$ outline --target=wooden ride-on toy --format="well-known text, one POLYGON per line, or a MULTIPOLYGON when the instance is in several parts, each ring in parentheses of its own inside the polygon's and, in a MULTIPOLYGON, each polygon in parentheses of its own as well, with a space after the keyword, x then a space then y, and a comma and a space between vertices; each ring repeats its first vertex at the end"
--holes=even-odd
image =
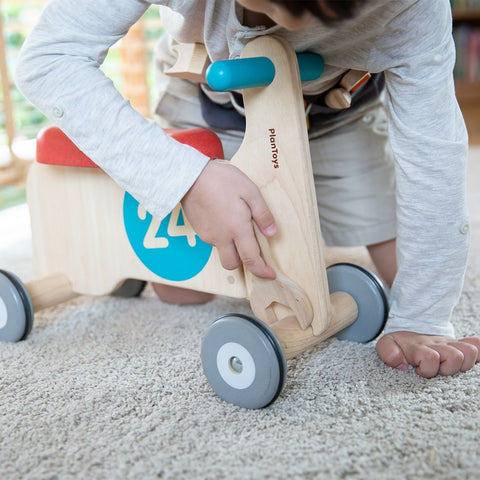
MULTIPOLYGON (((281 392, 286 378, 287 360, 332 336, 364 342, 374 339, 384 327, 388 305, 383 285, 370 271, 352 264, 342 263, 326 268, 315 194, 298 64, 295 53, 284 40, 273 37, 261 37, 249 43, 242 54, 243 58, 269 57, 274 66, 274 77, 269 85, 243 89, 246 118, 246 130, 243 143, 231 161, 258 185, 277 222, 278 234, 267 240, 257 229, 256 233, 264 258, 278 272, 275 280, 260 279, 241 268, 229 272, 222 267, 216 249, 202 241, 191 228, 179 204, 162 222, 154 218, 130 195, 99 169, 55 128, 45 131, 38 141, 38 157, 29 174, 27 193, 31 213, 34 259, 39 279, 24 285, 14 274, 0 270, 0 340, 17 341, 26 338, 32 327, 34 312, 69 299, 78 294, 103 295, 116 292, 128 296, 138 294, 146 280, 249 300, 254 316, 232 313, 224 315, 214 321, 203 339, 201 355, 205 374, 213 389, 222 399, 246 408, 262 408, 273 402, 281 392)), ((174 138, 196 147, 212 158, 222 158, 221 144, 212 131, 197 129, 173 134, 174 138)))

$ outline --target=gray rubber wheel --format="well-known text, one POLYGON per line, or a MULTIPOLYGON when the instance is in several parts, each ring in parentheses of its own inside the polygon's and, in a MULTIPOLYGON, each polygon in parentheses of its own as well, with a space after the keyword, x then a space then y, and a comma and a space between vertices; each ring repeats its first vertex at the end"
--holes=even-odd
POLYGON ((203 340, 201 352, 202 365, 207 379, 215 392, 219 397, 228 402, 245 408, 254 409, 265 407, 273 403, 281 392, 285 382, 287 367, 285 355, 282 347, 275 334, 267 325, 253 317, 233 313, 218 318, 208 330, 203 340))
POLYGON ((17 342, 25 339, 31 331, 34 317, 33 306, 29 294, 21 280, 11 272, 0 270, 0 341, 5 342, 17 342))
POLYGON ((365 268, 354 264, 346 263, 338 263, 327 268, 327 274, 329 290, 332 293, 339 291, 345 292, 352 296, 356 302, 358 307, 358 317, 354 323, 336 334, 336 338, 342 340, 346 340, 364 343, 368 342, 374 339, 380 334, 384 327, 388 316, 388 298, 384 287, 381 281, 371 272, 365 268))
POLYGON ((126 279, 112 294, 112 296, 127 298, 131 298, 140 296, 143 291, 145 287, 147 282, 145 281, 133 279, 126 279))

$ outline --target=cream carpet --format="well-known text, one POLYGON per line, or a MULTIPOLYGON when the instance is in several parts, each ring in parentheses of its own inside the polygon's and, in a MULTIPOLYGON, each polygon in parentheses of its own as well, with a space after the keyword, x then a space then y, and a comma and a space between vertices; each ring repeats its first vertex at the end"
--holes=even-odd
MULTIPOLYGON (((202 335, 215 317, 228 312, 250 312, 247 302, 221 298, 204 307, 177 307, 161 304, 148 289, 140 299, 81 298, 37 314, 33 332, 26 342, 0 345, 0 479, 337 479, 480 479, 480 365, 468 373, 448 378, 422 379, 411 371, 404 373, 385 367, 376 356, 374 344, 360 345, 332 339, 289 362, 287 385, 278 400, 268 409, 249 411, 222 402, 212 392, 202 373, 199 351, 202 335)), ((453 319, 459 335, 480 335, 480 149, 471 149, 469 196, 472 218, 472 248, 464 292, 453 319)), ((16 272, 24 281, 33 278, 26 207, 22 206, 0 212, 0 268, 16 272)))

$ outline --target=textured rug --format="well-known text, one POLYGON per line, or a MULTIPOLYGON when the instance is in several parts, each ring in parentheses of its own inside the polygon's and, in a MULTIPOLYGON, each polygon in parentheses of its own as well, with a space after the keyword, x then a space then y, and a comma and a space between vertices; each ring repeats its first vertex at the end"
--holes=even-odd
MULTIPOLYGON (((139 299, 80 297, 68 303, 37 313, 34 329, 26 342, 0 345, 0 479, 331 479, 480 479, 480 364, 467 374, 423 380, 412 371, 402 372, 385 367, 376 356, 374 343, 362 345, 331 339, 289 362, 287 384, 277 401, 267 409, 251 411, 227 404, 215 396, 203 375, 199 353, 202 335, 216 317, 228 312, 250 312, 247 302, 223 298, 201 307, 179 307, 162 304, 148 288, 139 299)), ((480 149, 470 151, 469 198, 472 216, 472 250, 463 295, 453 317, 458 335, 480 334, 480 149)), ((28 214, 24 205, 0 212, 0 268, 11 270, 27 281, 33 276, 29 243, 28 214)))

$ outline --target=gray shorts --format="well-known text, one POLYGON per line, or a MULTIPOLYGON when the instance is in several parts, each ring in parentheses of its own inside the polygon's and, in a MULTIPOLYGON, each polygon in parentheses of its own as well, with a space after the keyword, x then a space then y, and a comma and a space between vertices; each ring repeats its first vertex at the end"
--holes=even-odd
MULTIPOLYGON (((329 125, 327 129, 310 132, 310 145, 317 199, 323 239, 328 246, 365 246, 396 238, 395 201, 395 186, 393 162, 393 156, 388 139, 386 113, 381 100, 357 112, 337 125, 329 125)), ((163 127, 178 128, 204 127, 215 131, 222 141, 226 159, 231 158, 238 149, 243 139, 243 132, 213 129, 206 124, 202 116, 198 96, 164 94, 155 112, 160 116, 159 122, 163 127)))

